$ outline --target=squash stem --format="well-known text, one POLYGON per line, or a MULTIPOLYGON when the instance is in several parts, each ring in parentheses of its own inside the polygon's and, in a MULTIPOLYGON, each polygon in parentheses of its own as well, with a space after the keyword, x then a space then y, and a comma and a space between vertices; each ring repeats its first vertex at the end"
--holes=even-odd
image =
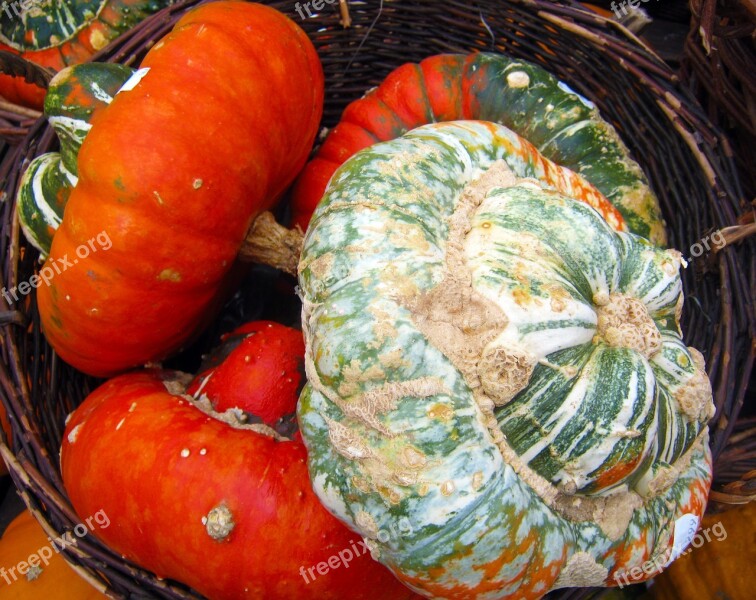
POLYGON ((304 235, 300 228, 288 229, 278 223, 270 212, 266 211, 260 214, 252 224, 239 253, 239 257, 242 261, 262 264, 274 267, 296 276, 298 263, 302 248, 304 235))

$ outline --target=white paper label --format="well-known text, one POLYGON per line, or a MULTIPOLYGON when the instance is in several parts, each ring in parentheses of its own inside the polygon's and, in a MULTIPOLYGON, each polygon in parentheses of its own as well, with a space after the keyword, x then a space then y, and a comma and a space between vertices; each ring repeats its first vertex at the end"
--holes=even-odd
POLYGON ((150 68, 143 68, 134 72, 132 75, 123 85, 118 91, 117 93, 125 92, 133 90, 145 75, 149 72, 150 68))
POLYGON ((686 514, 676 520, 674 531, 674 543, 669 561, 666 566, 678 558, 691 543, 698 529, 699 523, 698 517, 692 514, 686 514))
POLYGON ((570 94, 577 96, 580 101, 589 109, 595 109, 595 104, 586 98, 579 94, 573 90, 565 83, 560 81, 557 86, 564 91, 570 94))

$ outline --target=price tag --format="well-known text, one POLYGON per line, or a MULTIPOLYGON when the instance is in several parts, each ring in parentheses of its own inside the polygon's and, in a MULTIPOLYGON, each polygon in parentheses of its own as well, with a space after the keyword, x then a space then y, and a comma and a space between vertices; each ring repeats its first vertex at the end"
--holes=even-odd
POLYGON ((676 520, 674 531, 674 543, 670 559, 665 567, 678 558, 691 543, 698 529, 699 524, 699 520, 697 516, 690 514, 686 514, 676 520))
POLYGON ((132 76, 128 79, 118 91, 117 93, 125 92, 133 90, 136 86, 146 74, 150 71, 149 67, 145 68, 142 68, 134 72, 132 76))

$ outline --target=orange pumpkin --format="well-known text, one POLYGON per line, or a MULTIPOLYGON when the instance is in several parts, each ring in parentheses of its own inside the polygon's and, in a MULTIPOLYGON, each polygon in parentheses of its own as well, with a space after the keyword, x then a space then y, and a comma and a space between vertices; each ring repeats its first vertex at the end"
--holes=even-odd
POLYGON ((78 156, 78 181, 69 198, 45 267, 49 272, 62 261, 67 265, 36 293, 46 338, 62 359, 83 372, 103 378, 144 363, 162 360, 185 344, 207 322, 233 275, 233 266, 250 226, 259 214, 273 207, 307 159, 322 114, 323 76, 317 53, 309 39, 293 20, 266 5, 243 2, 209 2, 184 15, 171 33, 153 47, 140 65, 140 72, 93 121, 78 156), (93 232, 102 251, 78 268, 70 268, 82 261, 93 232))
POLYGON ((4 600, 72 600, 100 600, 106 597, 78 575, 54 549, 45 532, 29 511, 25 510, 11 522, 0 540, 0 597, 4 600))

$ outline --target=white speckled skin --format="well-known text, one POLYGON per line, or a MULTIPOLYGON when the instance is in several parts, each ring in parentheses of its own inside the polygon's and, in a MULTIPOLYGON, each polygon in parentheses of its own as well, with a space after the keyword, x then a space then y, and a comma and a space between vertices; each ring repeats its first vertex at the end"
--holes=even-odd
POLYGON ((672 397, 699 373, 695 361, 680 339, 675 316, 681 292, 676 252, 660 250, 631 234, 613 231, 590 206, 555 193, 585 184, 569 171, 550 178, 517 137, 504 127, 473 121, 424 126, 397 140, 373 146, 352 158, 336 173, 308 231, 299 269, 309 382, 300 398, 299 417, 315 490, 330 511, 366 537, 372 533, 359 527, 356 515, 366 512, 382 530, 406 518, 413 531, 386 541, 372 540, 378 558, 417 592, 436 598, 538 598, 556 586, 611 584, 613 574, 636 567, 671 546, 670 531, 679 515, 702 513, 711 478, 704 409, 700 420, 686 420, 672 397), (537 190, 532 181, 490 190, 471 220, 464 247, 475 291, 500 307, 510 320, 496 341, 529 352, 539 360, 527 387, 495 413, 494 425, 462 371, 421 332, 406 299, 432 290, 444 280, 449 221, 463 189, 499 158, 518 176, 533 178, 549 189, 537 190), (592 298, 601 292, 626 294, 641 298, 662 335, 662 350, 650 358, 594 340, 598 316, 592 298), (586 417, 597 423, 587 448, 557 437, 564 427, 579 428, 586 417), (595 514, 582 518, 560 486, 570 474, 585 505, 596 507, 595 514), (648 486, 669 463, 677 466, 671 486, 651 493, 648 486), (510 460, 501 445, 502 431, 521 457, 510 460), (618 466, 611 476, 595 472, 601 465, 618 466), (545 450, 550 459, 525 465, 545 450), (529 432, 523 414, 535 421, 529 432), (549 302, 564 299, 558 311, 549 302))

